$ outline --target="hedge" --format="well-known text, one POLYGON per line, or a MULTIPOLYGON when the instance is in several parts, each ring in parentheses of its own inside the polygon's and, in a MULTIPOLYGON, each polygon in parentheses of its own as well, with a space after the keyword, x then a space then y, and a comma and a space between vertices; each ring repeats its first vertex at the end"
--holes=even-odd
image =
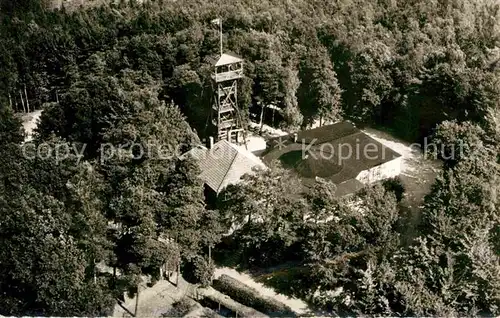
POLYGON ((286 305, 271 298, 261 296, 258 291, 227 275, 223 274, 213 282, 213 288, 230 297, 234 300, 244 305, 271 316, 295 316, 295 313, 286 305))
POLYGON ((161 315, 161 317, 183 317, 188 313, 194 308, 196 307, 196 302, 193 301, 187 298, 184 298, 180 300, 173 303, 172 306, 169 311, 161 315))

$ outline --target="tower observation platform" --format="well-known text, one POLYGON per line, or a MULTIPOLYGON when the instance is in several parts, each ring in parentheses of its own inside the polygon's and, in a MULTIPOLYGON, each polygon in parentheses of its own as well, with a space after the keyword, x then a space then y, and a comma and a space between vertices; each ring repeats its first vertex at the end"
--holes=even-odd
POLYGON ((243 71, 243 59, 233 54, 222 53, 215 65, 215 70, 212 75, 212 79, 214 88, 214 103, 212 107, 213 116, 212 117, 212 123, 215 127, 216 133, 215 140, 225 140, 235 143, 239 143, 243 136, 243 130, 240 115, 238 111, 238 103, 237 99, 238 91, 238 81, 244 76, 243 71))

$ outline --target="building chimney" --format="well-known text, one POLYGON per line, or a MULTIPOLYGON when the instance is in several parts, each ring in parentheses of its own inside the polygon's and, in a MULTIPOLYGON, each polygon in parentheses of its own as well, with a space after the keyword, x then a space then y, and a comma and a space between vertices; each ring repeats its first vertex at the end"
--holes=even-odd
POLYGON ((214 144, 214 139, 211 135, 209 138, 209 149, 212 149, 214 144))

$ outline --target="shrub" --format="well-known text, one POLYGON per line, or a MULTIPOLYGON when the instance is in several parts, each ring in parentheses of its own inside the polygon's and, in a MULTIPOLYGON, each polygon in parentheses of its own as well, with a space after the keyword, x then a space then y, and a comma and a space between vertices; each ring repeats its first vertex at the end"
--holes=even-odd
POLYGON ((221 275, 219 279, 214 280, 213 287, 222 293, 226 294, 236 301, 246 306, 251 307, 265 314, 272 316, 295 316, 291 308, 271 298, 260 296, 258 291, 250 287, 227 275, 221 275))
POLYGON ((383 180, 383 185, 386 191, 394 193, 398 202, 402 202, 401 201, 406 190, 404 185, 399 177, 395 177, 395 178, 388 179, 384 181, 383 180))
POLYGON ((189 299, 184 298, 172 304, 172 308, 167 312, 161 315, 163 317, 182 317, 184 316, 191 311, 191 309, 195 306, 194 302, 189 300, 189 299))
POLYGON ((209 263, 206 259, 200 256, 197 256, 191 260, 184 265, 183 271, 183 275, 186 280, 191 283, 196 284, 200 284, 203 288, 211 285, 213 275, 215 269, 214 265, 209 263))
POLYGON ((235 317, 237 312, 238 312, 238 308, 235 308, 226 302, 222 301, 216 297, 212 295, 206 295, 198 302, 206 309, 208 309, 213 310, 217 312, 217 314, 227 317, 235 317))

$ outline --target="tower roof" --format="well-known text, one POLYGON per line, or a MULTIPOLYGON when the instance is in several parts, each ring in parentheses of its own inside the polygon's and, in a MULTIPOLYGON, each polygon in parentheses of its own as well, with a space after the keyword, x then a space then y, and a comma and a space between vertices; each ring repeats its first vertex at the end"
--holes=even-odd
POLYGON ((224 53, 224 55, 223 53, 217 62, 216 62, 215 66, 221 66, 236 63, 241 62, 244 60, 238 56, 237 55, 232 53, 228 54, 229 53, 224 53))

